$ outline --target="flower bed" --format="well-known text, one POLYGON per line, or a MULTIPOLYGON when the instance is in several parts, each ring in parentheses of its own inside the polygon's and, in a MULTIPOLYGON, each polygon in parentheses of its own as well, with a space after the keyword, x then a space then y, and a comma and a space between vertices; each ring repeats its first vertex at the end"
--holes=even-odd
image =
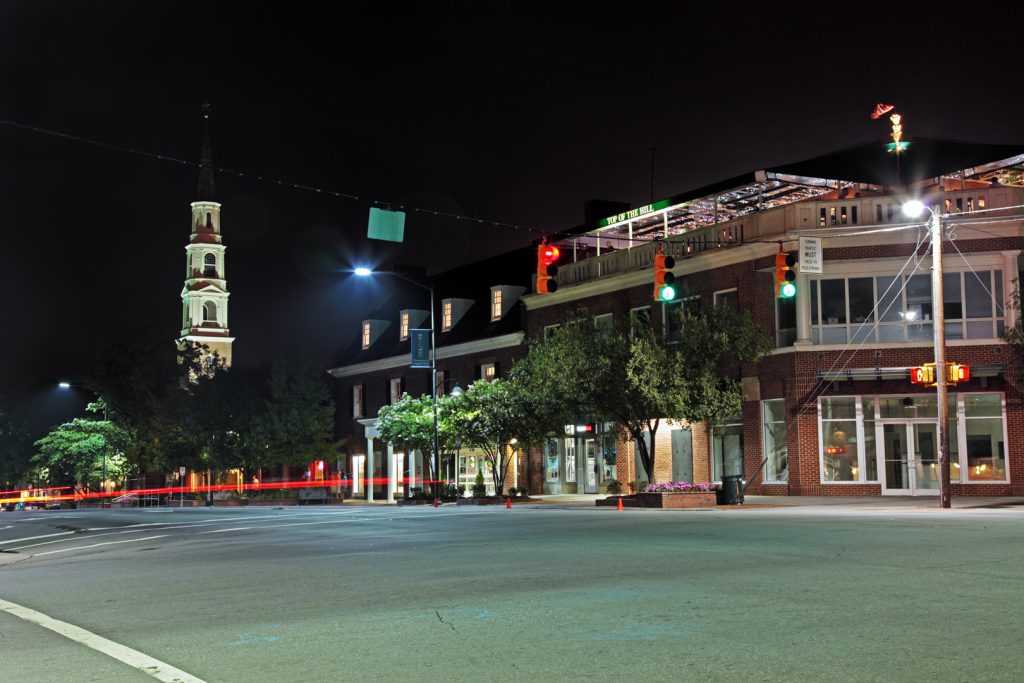
POLYGON ((617 506, 620 499, 624 507, 669 508, 696 508, 715 507, 717 503, 717 491, 720 485, 712 483, 664 482, 666 483, 648 484, 641 492, 631 496, 613 496, 595 502, 600 506, 617 506))

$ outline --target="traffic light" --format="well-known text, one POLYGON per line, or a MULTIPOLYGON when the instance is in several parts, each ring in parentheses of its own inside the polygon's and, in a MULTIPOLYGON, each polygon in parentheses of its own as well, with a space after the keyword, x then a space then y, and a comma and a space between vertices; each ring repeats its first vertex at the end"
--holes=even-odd
POLYGON ((558 260, 560 253, 558 247, 549 244, 543 239, 538 248, 537 257, 537 273, 536 292, 540 294, 553 293, 557 290, 558 284, 554 277, 557 274, 558 268, 555 262, 558 260))
POLYGON ((947 363, 947 382, 951 385, 956 385, 962 382, 970 382, 970 366, 957 363, 947 363))
POLYGON ((789 253, 780 252, 776 256, 775 287, 775 294, 777 298, 793 298, 796 294, 796 274, 792 269, 795 264, 795 257, 789 253))
POLYGON ((663 253, 663 249, 659 244, 659 250, 655 256, 654 265, 654 287, 653 296, 656 301, 669 302, 674 300, 676 296, 676 289, 674 285, 675 276, 671 271, 675 264, 674 258, 663 253))
POLYGON ((929 386, 935 385, 935 364, 925 364, 925 365, 910 368, 910 380, 912 384, 919 384, 929 386))

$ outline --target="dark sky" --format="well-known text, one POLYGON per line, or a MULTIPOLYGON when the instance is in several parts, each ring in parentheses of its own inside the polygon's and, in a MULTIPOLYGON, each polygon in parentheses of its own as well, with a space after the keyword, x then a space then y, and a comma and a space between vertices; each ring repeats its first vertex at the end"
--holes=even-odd
MULTIPOLYGON (((360 202, 219 174, 216 191, 222 204, 236 364, 260 362, 293 345, 308 350, 325 368, 333 348, 349 343, 358 320, 385 297, 387 285, 370 288, 333 272, 356 261, 403 262, 435 271, 530 242, 527 232, 409 214, 402 248, 364 239, 370 198, 547 229, 578 225, 589 197, 645 204, 650 198, 650 149, 656 146, 655 195, 666 196, 757 168, 806 158, 887 135, 886 123, 867 118, 876 101, 896 104, 907 135, 1018 143, 1024 141, 1021 69, 1015 65, 1024 3, 989 5, 984 13, 948 12, 941 3, 821 3, 814 4, 681 3, 655 9, 629 2, 604 15, 557 8, 550 2, 301 3, 131 2, 60 2, 7 0, 0 5, 0 118, 198 162, 201 102, 214 106, 214 164, 360 196, 360 202)), ((169 343, 178 332, 190 202, 195 200, 197 169, 0 125, 0 198, 2 202, 4 322, 0 343, 0 393, 25 382, 41 384, 87 376, 100 339, 146 325, 166 330, 169 343)))

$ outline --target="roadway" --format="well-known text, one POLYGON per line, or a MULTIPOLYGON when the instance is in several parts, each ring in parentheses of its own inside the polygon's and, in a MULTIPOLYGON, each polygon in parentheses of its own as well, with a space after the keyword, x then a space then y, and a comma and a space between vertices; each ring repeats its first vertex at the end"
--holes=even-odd
POLYGON ((889 507, 882 501, 871 504, 675 511, 554 507, 385 507, 217 508, 7 512, 0 519, 0 680, 142 681, 188 675, 204 681, 300 680, 653 680, 1019 680, 1023 660, 1018 641, 1024 622, 1024 507, 976 508, 889 507))

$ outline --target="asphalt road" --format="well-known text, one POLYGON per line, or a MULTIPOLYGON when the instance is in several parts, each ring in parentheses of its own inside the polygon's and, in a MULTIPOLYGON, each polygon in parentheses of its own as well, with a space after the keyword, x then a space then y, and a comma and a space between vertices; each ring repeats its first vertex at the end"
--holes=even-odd
POLYGON ((207 681, 490 680, 1020 681, 1024 624, 1024 508, 963 510, 851 508, 823 507, 681 511, 590 509, 441 507, 239 508, 18 512, 0 516, 0 681, 153 681, 150 675, 15 614, 11 604, 66 622, 207 681))

